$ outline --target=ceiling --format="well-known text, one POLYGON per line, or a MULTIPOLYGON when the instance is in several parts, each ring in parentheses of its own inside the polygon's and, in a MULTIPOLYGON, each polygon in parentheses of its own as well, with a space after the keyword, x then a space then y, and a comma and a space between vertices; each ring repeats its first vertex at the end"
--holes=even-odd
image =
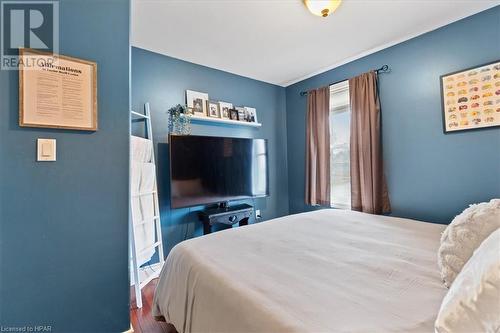
POLYGON ((308 12, 301 0, 132 0, 132 45, 180 59, 282 86, 286 86, 311 76, 450 23, 499 4, 500 1, 464 0, 344 0, 336 12, 327 18, 320 18, 308 12))

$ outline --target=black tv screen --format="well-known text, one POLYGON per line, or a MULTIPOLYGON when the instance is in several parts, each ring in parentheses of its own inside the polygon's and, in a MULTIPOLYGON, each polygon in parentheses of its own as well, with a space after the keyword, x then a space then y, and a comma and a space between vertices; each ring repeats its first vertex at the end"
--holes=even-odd
POLYGON ((269 195, 268 180, 268 163, 267 140, 261 139, 252 139, 202 136, 174 136, 170 136, 170 164, 171 208, 177 208, 223 202, 227 201, 265 196, 269 195))

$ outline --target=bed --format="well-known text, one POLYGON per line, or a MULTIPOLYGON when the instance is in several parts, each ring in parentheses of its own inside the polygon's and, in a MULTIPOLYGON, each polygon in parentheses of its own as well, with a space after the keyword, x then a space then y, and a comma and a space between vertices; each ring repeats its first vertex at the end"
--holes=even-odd
POLYGON ((317 211, 288 216, 244 227, 235 228, 182 242, 173 248, 162 271, 154 297, 153 314, 156 318, 173 324, 179 333, 190 332, 434 332, 433 325, 446 290, 440 279, 436 259, 440 236, 445 226, 406 219, 373 215, 341 210, 326 209, 317 211))

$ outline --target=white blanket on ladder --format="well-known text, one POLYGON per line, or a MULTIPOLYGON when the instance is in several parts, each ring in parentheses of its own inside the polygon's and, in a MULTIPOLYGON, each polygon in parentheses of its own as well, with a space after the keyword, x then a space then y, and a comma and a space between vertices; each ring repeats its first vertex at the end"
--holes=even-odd
POLYGON ((155 188, 156 173, 154 164, 150 163, 153 152, 152 141, 133 136, 131 138, 131 191, 132 195, 131 204, 131 208, 132 220, 134 224, 143 224, 135 226, 135 244, 138 264, 141 265, 150 260, 155 251, 153 245, 155 241, 154 215, 155 215, 154 199, 153 194, 139 195, 145 193, 151 193, 155 188), (150 249, 144 250, 150 247, 150 249))

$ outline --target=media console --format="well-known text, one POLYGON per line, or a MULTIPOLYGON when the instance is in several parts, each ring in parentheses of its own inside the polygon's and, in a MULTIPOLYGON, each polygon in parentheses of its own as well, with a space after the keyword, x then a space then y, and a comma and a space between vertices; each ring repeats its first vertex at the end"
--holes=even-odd
POLYGON ((231 225, 239 223, 239 226, 248 225, 249 218, 253 215, 253 206, 246 204, 239 204, 241 205, 229 206, 225 205, 213 208, 208 208, 199 212, 198 214, 200 219, 203 223, 204 229, 204 235, 212 233, 212 226, 217 223, 222 224, 231 225))

